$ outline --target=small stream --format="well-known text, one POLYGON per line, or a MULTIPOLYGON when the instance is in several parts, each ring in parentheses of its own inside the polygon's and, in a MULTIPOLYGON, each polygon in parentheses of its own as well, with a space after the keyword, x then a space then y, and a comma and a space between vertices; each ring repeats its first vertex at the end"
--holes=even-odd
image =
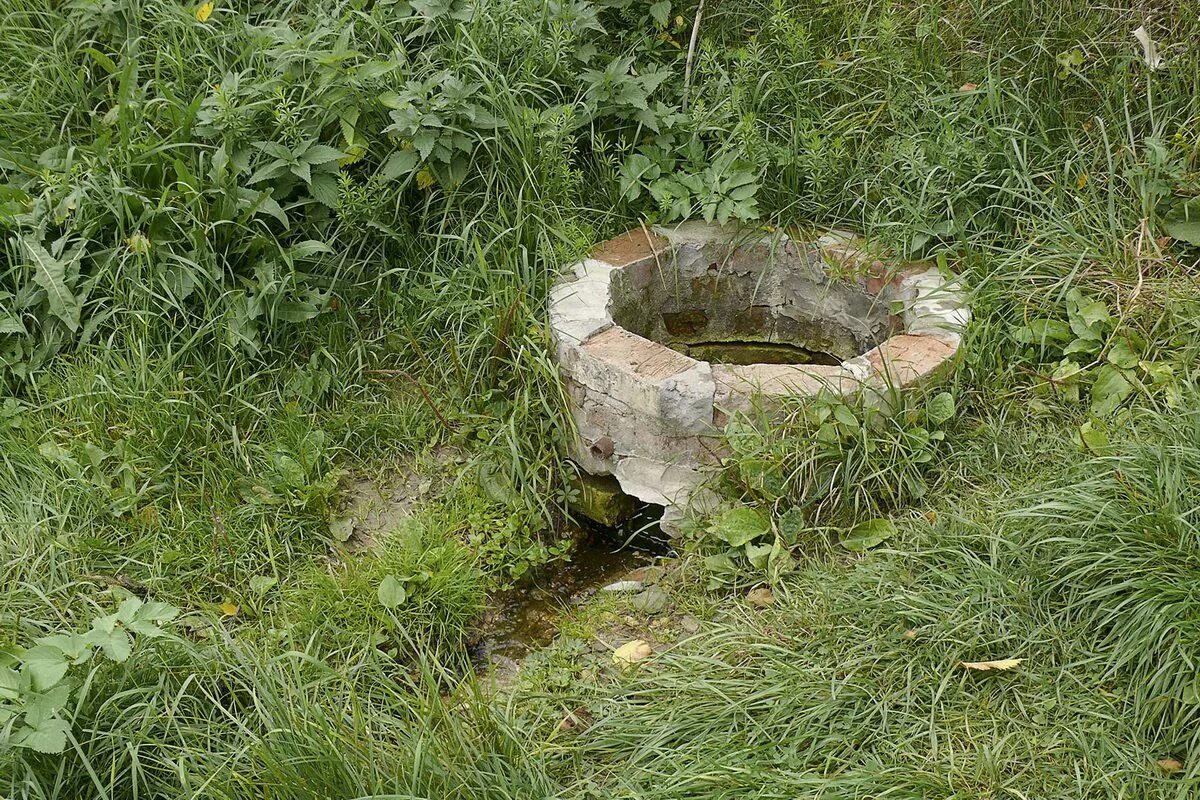
POLYGON ((560 619, 566 610, 586 600, 602 587, 622 578, 635 569, 652 564, 657 558, 672 554, 670 543, 655 522, 662 509, 647 507, 616 529, 592 524, 579 527, 577 543, 567 560, 554 561, 531 572, 518 585, 491 598, 492 609, 485 615, 472 648, 474 658, 480 666, 512 664, 521 660, 532 650, 548 645, 557 633, 560 619))

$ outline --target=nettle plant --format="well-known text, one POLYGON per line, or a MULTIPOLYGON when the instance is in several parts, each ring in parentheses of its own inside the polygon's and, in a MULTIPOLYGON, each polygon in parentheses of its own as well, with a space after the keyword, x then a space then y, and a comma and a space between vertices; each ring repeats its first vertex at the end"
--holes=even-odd
POLYGON ((508 191, 574 195, 591 178, 614 199, 624 196, 630 213, 672 220, 695 216, 721 221, 754 219, 763 160, 730 123, 699 101, 685 109, 683 79, 685 21, 669 3, 646 0, 586 0, 572 4, 474 3, 467 0, 403 0, 347 15, 319 8, 299 17, 246 16, 209 8, 200 20, 167 5, 127 15, 120 3, 64 19, 63 39, 85 41, 79 60, 89 79, 74 86, 70 106, 95 111, 17 134, 0 159, 0 379, 26 380, 62 350, 105 337, 128 309, 149 308, 172 330, 185 323, 212 329, 217 341, 248 359, 271 354, 272 335, 342 307, 336 294, 370 282, 383 256, 431 219, 431 199, 442 199, 471 214, 509 203, 508 191), (203 63, 181 65, 169 42, 195 35, 224 43, 203 63))
POLYGON ((645 191, 656 203, 662 220, 666 222, 684 219, 698 214, 706 221, 724 224, 732 220, 745 221, 757 219, 759 215, 756 197, 759 187, 757 173, 744 162, 736 151, 725 151, 710 161, 702 156, 696 159, 682 159, 669 149, 661 147, 648 147, 624 160, 621 171, 621 190, 623 198, 631 202, 639 199, 645 191))
POLYGON ((896 528, 888 515, 924 498, 946 428, 958 413, 953 394, 944 391, 925 398, 910 392, 894 394, 885 407, 860 397, 848 398, 828 393, 800 402, 782 422, 737 415, 727 424, 726 435, 731 453, 723 477, 727 486, 741 495, 744 504, 716 516, 701 533, 704 548, 715 551, 704 560, 715 585, 765 573, 772 577, 792 565, 791 551, 820 549, 834 536, 842 548, 860 553, 894 536, 896 528))
POLYGON ((84 666, 91 664, 93 671, 101 659, 122 664, 130 657, 138 638, 155 638, 167 635, 164 627, 178 616, 178 609, 165 603, 130 596, 124 599, 114 613, 93 619, 90 630, 83 633, 58 633, 37 639, 32 647, 0 647, 0 754, 15 747, 46 753, 62 753, 66 748, 71 728, 67 707, 79 684, 75 678, 84 666))
POLYGON ((1104 301, 1085 295, 1080 289, 1072 289, 1065 296, 1065 318, 1047 316, 1031 318, 1024 325, 1012 327, 1012 336, 1034 359, 1055 364, 1036 387, 1039 393, 1072 404, 1086 403, 1092 415, 1098 418, 1110 417, 1138 392, 1159 397, 1173 407, 1179 404, 1181 364, 1157 356, 1152 342, 1112 313, 1104 301))
POLYGON ((414 176, 419 188, 426 189, 437 183, 449 186, 459 185, 466 175, 474 153, 492 132, 506 126, 504 120, 489 111, 478 101, 482 83, 465 81, 450 71, 444 70, 427 79, 407 81, 401 90, 384 94, 379 100, 388 110, 392 123, 384 131, 399 141, 401 147, 383 162, 380 174, 385 181, 414 176))

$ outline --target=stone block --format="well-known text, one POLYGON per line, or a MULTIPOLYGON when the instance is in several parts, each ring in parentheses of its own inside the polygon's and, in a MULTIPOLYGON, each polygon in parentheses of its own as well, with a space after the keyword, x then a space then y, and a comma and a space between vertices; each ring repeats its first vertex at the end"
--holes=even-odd
POLYGON ((636 510, 637 502, 635 498, 623 491, 617 479, 611 476, 594 475, 581 470, 571 481, 570 488, 574 491, 575 499, 571 504, 571 511, 608 527, 616 527, 631 517, 636 510))
POLYGON ((882 378, 887 386, 895 388, 909 388, 927 379, 949 364, 957 349, 955 345, 935 336, 903 334, 892 337, 864 356, 874 372, 882 378))
POLYGON ((647 259, 652 259, 658 254, 667 250, 670 242, 663 237, 639 228, 627 232, 598 245, 591 253, 591 259, 607 263, 615 267, 625 267, 647 259))

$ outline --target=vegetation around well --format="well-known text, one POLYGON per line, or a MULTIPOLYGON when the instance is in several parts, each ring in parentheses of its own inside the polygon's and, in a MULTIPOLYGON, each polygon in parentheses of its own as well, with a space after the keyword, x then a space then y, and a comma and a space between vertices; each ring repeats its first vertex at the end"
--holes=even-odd
POLYGON ((1190 798, 1200 796, 1200 132, 1200 6, 1193 0, 1150 3, 711 0, 404 0, 177 2, 158 0, 9 0, 0 13, 0 798, 56 798, 1190 798), (557 269, 634 225, 697 218, 792 232, 856 230, 899 258, 922 259, 963 276, 974 312, 954 373, 940 385, 897 398, 892 414, 829 398, 797 405, 783 425, 735 419, 721 489, 734 505, 713 519, 694 519, 664 579, 667 612, 609 596, 563 614, 560 636, 500 682, 471 665, 470 643, 490 596, 569 555, 569 431, 543 312, 557 269), (345 495, 365 481, 404 483, 411 508, 374 541, 358 541, 342 520, 345 495), (654 654, 623 666, 602 643, 613 626, 655 631, 654 654))

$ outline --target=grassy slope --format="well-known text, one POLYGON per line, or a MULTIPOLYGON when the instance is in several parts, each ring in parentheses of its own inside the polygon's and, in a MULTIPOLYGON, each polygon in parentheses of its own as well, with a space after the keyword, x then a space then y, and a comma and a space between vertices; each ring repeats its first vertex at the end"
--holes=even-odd
MULTIPOLYGON (((522 116, 522 104, 544 111, 587 91, 563 53, 583 41, 675 67, 661 98, 679 101, 680 51, 637 10, 604 12, 612 37, 581 33, 535 4, 500 4, 472 26, 442 19, 412 71, 448 66, 476 76, 508 129, 482 139, 473 175, 458 192, 373 185, 357 169, 334 214, 291 194, 289 232, 260 217, 212 225, 227 187, 215 181, 195 194, 160 176, 177 150, 185 173, 208 175, 213 150, 237 135, 196 133, 185 109, 231 70, 283 94, 246 99, 244 138, 317 134, 341 148, 332 107, 391 87, 321 70, 340 30, 368 59, 408 46, 392 6, 313 8, 303 4, 219 10, 208 28, 171 4, 124 4, 61 15, 45 3, 10 4, 0 52, 5 180, 37 172, 13 166, 57 143, 80 147, 80 168, 46 173, 35 187, 57 201, 78 185, 78 225, 64 231, 99 243, 86 313, 114 310, 92 341, 43 364, 1 436, 0 635, 17 640, 82 626, 114 596, 98 577, 126 576, 198 616, 199 639, 145 648, 123 666, 97 671, 75 721, 76 748, 61 757, 3 754, 1 793, 39 797, 533 797, 1191 797, 1200 771, 1195 682, 1200 400, 1135 397, 1136 413, 1111 425, 1112 453, 1091 457, 1074 440, 1083 409, 1034 389, 1048 361, 1012 339, 1012 325, 1032 314, 1062 315, 1065 290, 1076 285, 1105 300, 1146 342, 1146 355, 1192 375, 1195 282, 1182 258, 1147 235, 1171 194, 1194 191, 1199 72, 1194 48, 1170 48, 1167 69, 1149 74, 1129 31, 1143 23, 1167 46, 1196 39, 1196 5, 1098 10, 1086 2, 866 6, 848 0, 807 7, 719 4, 705 23, 692 119, 650 144, 714 153, 731 141, 760 177, 759 203, 773 222, 854 226, 901 250, 950 254, 976 290, 976 325, 954 385, 961 411, 927 476, 934 491, 900 511, 902 536, 858 562, 813 547, 767 612, 751 612, 730 596, 698 636, 633 676, 577 667, 569 642, 508 698, 488 699, 435 658, 409 660, 437 635, 445 662, 489 575, 538 553, 538 506, 551 491, 559 432, 538 314, 550 268, 654 205, 619 201, 616 164, 643 135, 604 118, 572 132, 522 116), (529 494, 506 505, 460 485, 386 553, 327 575, 327 521, 339 470, 371 471, 450 439, 529 494), (307 237, 328 241, 337 257, 299 265, 295 288, 334 289, 341 302, 302 326, 262 318, 255 349, 238 339, 232 311, 260 264, 307 237), (374 603, 379 576, 426 566, 441 588, 394 617, 374 603), (285 17, 312 38, 274 50, 240 25, 285 17), (1012 675, 968 675, 956 662, 1014 655, 1029 659, 1012 675), (589 704, 599 721, 576 737, 555 732, 564 711, 589 704), (177 303, 166 267, 194 263, 200 289, 177 303), (81 47, 85 41, 141 72, 115 78, 81 47), (243 606, 233 624, 212 622, 223 599, 243 606), (127 240, 147 231, 156 255, 140 259, 127 240), (1184 772, 1167 779, 1153 763, 1171 756, 1184 772), (381 630, 403 666, 375 652, 381 630), (1083 57, 1060 75, 1057 55, 1083 57), (128 29, 149 37, 133 51, 128 29)), ((386 116, 363 102, 369 166, 387 159, 386 116)), ((803 441, 785 439, 780 461, 803 456, 803 441)), ((9 245, 9 281, 19 283, 18 255, 9 245)), ((667 31, 686 41, 688 19, 667 31)))

